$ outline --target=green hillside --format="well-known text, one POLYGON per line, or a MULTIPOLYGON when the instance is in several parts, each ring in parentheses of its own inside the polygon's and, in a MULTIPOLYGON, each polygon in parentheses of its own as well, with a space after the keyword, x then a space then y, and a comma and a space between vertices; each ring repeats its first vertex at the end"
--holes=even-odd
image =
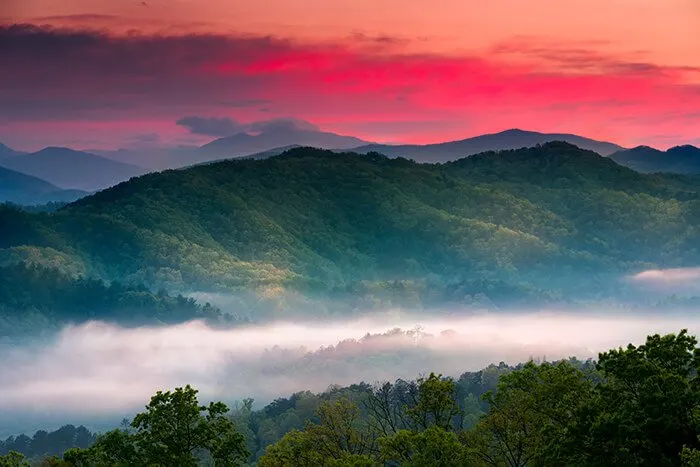
POLYGON ((0 257, 16 257, 17 248, 32 250, 31 262, 53 264, 60 255, 60 267, 77 274, 136 282, 176 290, 252 291, 260 297, 268 298, 296 292, 308 296, 388 299, 400 303, 468 302, 478 296, 495 302, 600 298, 624 293, 623 275, 653 266, 675 267, 699 263, 700 186, 695 179, 638 174, 596 154, 565 143, 549 143, 535 148, 477 155, 447 164, 420 164, 404 159, 389 159, 377 154, 342 154, 302 147, 265 160, 235 160, 142 176, 73 203, 55 213, 30 214, 2 207, 0 222, 9 227, 0 230, 0 257))

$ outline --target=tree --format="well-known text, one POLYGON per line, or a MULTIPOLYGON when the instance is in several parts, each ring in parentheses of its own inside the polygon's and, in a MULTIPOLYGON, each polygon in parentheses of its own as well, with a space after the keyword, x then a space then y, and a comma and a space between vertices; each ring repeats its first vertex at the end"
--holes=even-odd
MULTIPOLYGON (((681 459, 684 467, 700 467, 700 449, 693 449, 685 445, 681 453, 681 459)), ((700 436, 697 440, 700 441, 700 436)))
POLYGON ((117 429, 98 436, 93 446, 88 449, 81 449, 75 448, 67 450, 63 455, 63 459, 76 467, 86 467, 94 465, 107 465, 115 467, 122 467, 143 465, 144 461, 137 449, 135 436, 123 429, 117 429))
POLYGON ((263 456, 261 457, 258 465, 261 467, 285 467, 289 466, 308 467, 312 467, 323 464, 323 457, 314 447, 313 440, 306 431, 301 431, 293 429, 287 433, 277 442, 267 447, 263 456))
POLYGON ((597 387, 599 394, 597 412, 587 420, 588 438, 586 442, 591 457, 600 461, 656 465, 678 465, 680 452, 685 448, 687 454, 700 447, 698 436, 700 432, 700 382, 698 375, 700 368, 700 350, 697 346, 697 339, 683 330, 679 334, 655 335, 649 336, 644 344, 637 347, 633 345, 600 354, 597 368, 605 378, 597 387))
POLYGON ((420 467, 424 466, 447 467, 457 467, 467 465, 477 465, 476 459, 472 459, 467 448, 459 439, 455 432, 446 430, 434 425, 423 431, 419 432, 408 430, 401 430, 393 436, 379 439, 381 459, 391 465, 400 465, 404 467, 420 467))
POLYGON ((197 391, 188 385, 183 388, 176 388, 174 392, 157 392, 146 407, 146 411, 137 415, 130 425, 136 430, 133 434, 123 430, 114 430, 98 437, 96 442, 89 450, 73 449, 65 452, 64 459, 77 466, 105 465, 114 466, 197 466, 198 456, 210 456, 216 466, 233 466, 243 464, 249 454, 245 446, 245 439, 236 429, 232 421, 226 415, 229 409, 221 402, 211 403, 207 406, 200 406, 197 399, 197 391))
POLYGON ((321 423, 308 423, 304 431, 293 430, 285 435, 280 441, 268 448, 258 464, 262 467, 313 466, 321 465, 328 466, 366 466, 374 465, 374 455, 378 452, 375 444, 376 436, 369 426, 360 422, 360 411, 356 404, 346 398, 342 398, 334 402, 323 402, 319 407, 317 413, 321 423))
POLYGON ((445 430, 452 430, 457 417, 462 413, 455 399, 456 391, 455 383, 450 378, 444 378, 431 372, 428 378, 420 378, 418 381, 418 399, 416 404, 412 407, 408 408, 407 413, 416 425, 422 429, 426 429, 432 426, 436 426, 445 430))
POLYGON ((533 462, 546 465, 565 465, 571 463, 571 457, 577 449, 576 443, 569 445, 567 435, 578 413, 588 404, 592 397, 593 384, 582 371, 563 361, 555 364, 545 363, 538 365, 531 361, 519 369, 502 376, 496 392, 486 392, 485 398, 489 404, 489 412, 466 437, 480 455, 482 460, 491 465, 525 466, 533 462))
POLYGON ((475 447, 484 461, 492 465, 524 466, 531 465, 646 465, 672 466, 693 463, 700 444, 697 437, 700 432, 700 389, 697 376, 700 353, 695 338, 683 331, 677 335, 649 336, 645 344, 638 347, 632 345, 600 354, 595 373, 586 373, 566 362, 537 364, 531 362, 501 378, 496 392, 485 394, 490 411, 466 436, 470 445, 475 447))
POLYGON ((199 406, 197 398, 197 391, 188 385, 184 388, 176 388, 174 392, 158 392, 152 398, 145 411, 137 415, 131 425, 137 430, 135 436, 139 452, 152 464, 171 466, 196 465, 195 451, 207 450, 218 465, 236 465, 244 460, 249 454, 245 447, 245 439, 235 428, 234 424, 225 415, 228 411, 227 406, 221 402, 211 403, 207 406, 199 406))
POLYGON ((39 465, 41 467, 77 467, 72 463, 67 461, 56 456, 49 456, 42 459, 39 465))
POLYGON ((24 455, 15 451, 11 451, 6 455, 0 457, 0 467, 28 467, 31 466, 24 455))
POLYGON ((418 398, 418 385, 414 382, 407 382, 403 380, 397 380, 394 384, 387 382, 377 385, 362 403, 368 414, 368 422, 374 431, 383 436, 391 436, 400 430, 410 428, 413 424, 411 417, 407 413, 407 408, 415 405, 418 398))

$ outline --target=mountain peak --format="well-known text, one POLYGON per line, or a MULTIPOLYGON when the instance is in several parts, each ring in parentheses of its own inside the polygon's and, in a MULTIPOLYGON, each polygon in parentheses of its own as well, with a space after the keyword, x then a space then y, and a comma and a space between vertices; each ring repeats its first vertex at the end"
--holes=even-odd
POLYGON ((666 152, 669 153, 694 153, 692 154, 700 156, 700 148, 689 144, 684 145, 680 145, 669 148, 666 152))
POLYGON ((0 202, 9 202, 28 205, 37 204, 43 204, 51 201, 68 202, 73 201, 87 194, 78 190, 62 190, 58 187, 46 181, 39 178, 6 168, 0 166, 0 202))
POLYGON ((541 187, 557 188, 584 187, 600 187, 625 191, 637 184, 647 183, 642 175, 618 164, 609 158, 590 150, 584 149, 565 141, 552 141, 528 148, 486 152, 466 157, 447 164, 460 170, 464 170, 476 179, 486 182, 498 183, 503 182, 532 184, 541 187))
POLYGON ((507 129, 500 132, 493 134, 500 135, 514 135, 533 134, 542 134, 537 132, 524 130, 519 128, 510 128, 512 129, 507 129))
POLYGON ((655 151, 662 152, 662 151, 647 145, 639 145, 629 149, 630 150, 636 150, 655 151))
POLYGON ((55 146, 49 146, 30 154, 33 155, 38 155, 49 154, 53 155, 70 154, 74 154, 81 153, 81 151, 75 150, 67 147, 55 146))
POLYGON ((441 143, 422 145, 401 145, 395 146, 376 144, 359 147, 355 150, 364 153, 374 151, 392 157, 402 157, 412 159, 419 162, 430 162, 432 163, 453 161, 468 156, 485 152, 518 149, 532 147, 554 141, 565 141, 584 149, 591 150, 602 155, 609 155, 624 148, 609 142, 595 140, 572 134, 540 133, 516 128, 512 128, 497 133, 487 134, 465 139, 441 143))
POLYGON ((632 168, 640 172, 648 173, 657 172, 680 173, 695 174, 700 173, 700 149, 691 145, 674 146, 666 151, 662 151, 646 146, 639 146, 625 151, 621 151, 611 155, 611 158, 617 162, 632 168))
POLYGON ((87 152, 79 151, 64 147, 47 147, 39 151, 26 155, 20 155, 2 158, 2 165, 10 169, 42 179, 62 188, 76 189, 91 191, 104 188, 144 173, 142 168, 132 165, 123 163, 87 152))
POLYGON ((300 127, 292 125, 274 125, 263 128, 256 134, 240 133, 227 137, 219 138, 202 146, 197 153, 192 155, 191 159, 200 159, 189 161, 187 165, 222 159, 252 155, 256 155, 281 148, 295 146, 310 146, 325 149, 348 149, 357 147, 368 143, 356 137, 341 135, 309 127, 300 127))
POLYGON ((24 153, 21 152, 13 149, 6 145, 2 143, 0 143, 0 158, 9 157, 19 155, 24 153))

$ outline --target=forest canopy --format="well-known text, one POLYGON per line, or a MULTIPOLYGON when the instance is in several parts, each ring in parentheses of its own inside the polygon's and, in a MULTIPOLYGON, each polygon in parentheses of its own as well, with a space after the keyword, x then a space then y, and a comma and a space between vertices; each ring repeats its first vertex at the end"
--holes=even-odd
POLYGON ((699 263, 700 185, 697 178, 674 175, 640 174, 596 154, 566 143, 554 142, 527 149, 480 154, 445 164, 419 164, 402 158, 390 159, 375 153, 364 155, 298 148, 265 160, 232 160, 141 176, 51 212, 28 212, 8 206, 0 207, 0 264, 39 264, 69 275, 136 284, 177 293, 205 291, 244 295, 247 301, 269 302, 268 310, 288 310, 307 299, 328 300, 347 305, 347 310, 397 306, 431 307, 480 304, 495 307, 616 300, 626 302, 642 300, 647 293, 624 279, 645 269, 694 266, 699 263))

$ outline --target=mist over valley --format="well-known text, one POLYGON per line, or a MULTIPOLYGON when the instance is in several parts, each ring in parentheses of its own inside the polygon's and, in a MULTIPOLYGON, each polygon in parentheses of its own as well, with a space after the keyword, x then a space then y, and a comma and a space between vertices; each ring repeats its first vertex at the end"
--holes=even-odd
POLYGON ((700 466, 700 42, 696 41, 700 10, 689 0, 630 4, 600 0, 459 2, 244 0, 0 1, 0 467, 369 467, 700 466))

